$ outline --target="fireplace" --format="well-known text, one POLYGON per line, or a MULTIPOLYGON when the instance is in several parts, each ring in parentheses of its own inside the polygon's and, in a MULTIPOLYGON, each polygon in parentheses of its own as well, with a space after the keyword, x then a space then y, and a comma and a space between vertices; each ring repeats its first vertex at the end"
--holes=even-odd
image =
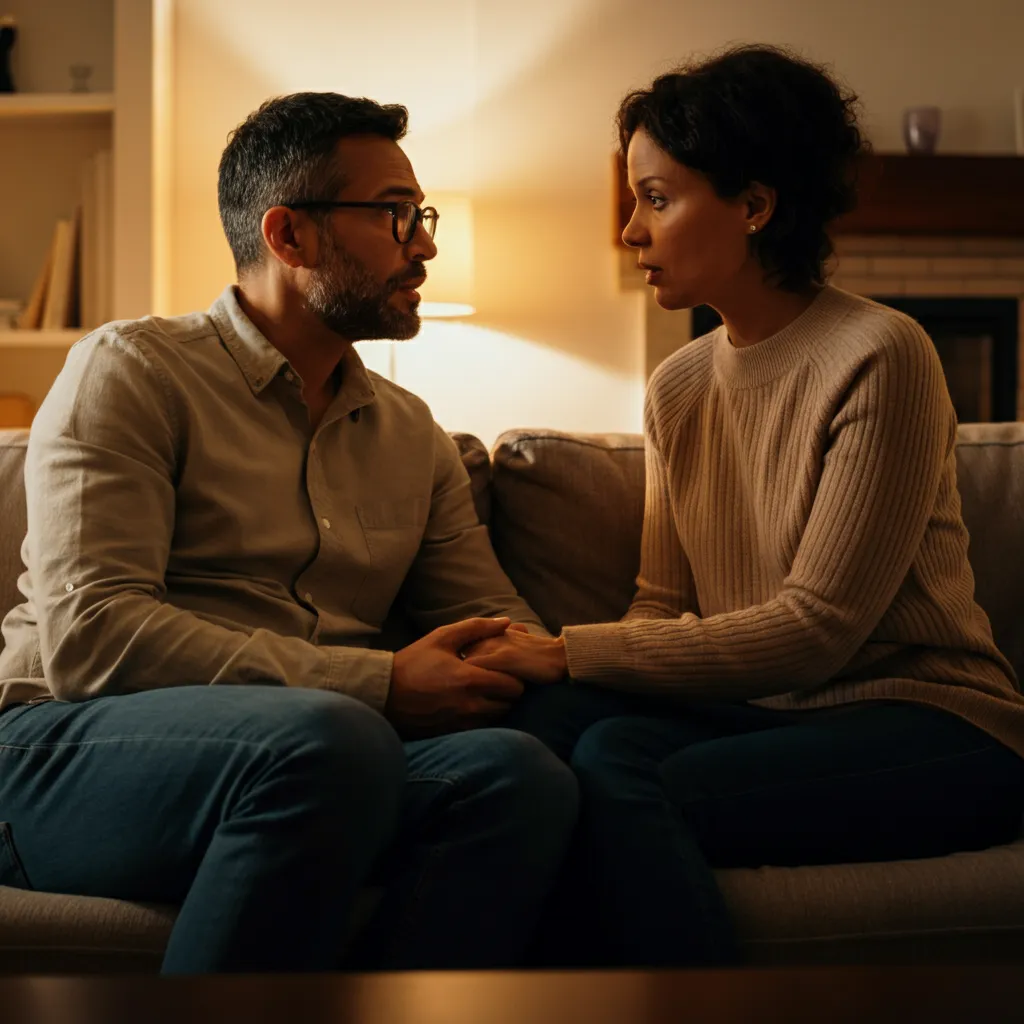
MULTIPOLYGON (((903 312, 917 320, 933 339, 945 372, 947 384, 959 423, 1017 420, 1018 378, 1019 301, 1015 298, 927 297, 872 295, 873 299, 903 312)), ((698 337, 721 323, 717 314, 707 306, 693 309, 693 336, 698 337)))
POLYGON ((928 298, 877 296, 876 300, 908 314, 920 323, 932 338, 944 368, 947 384, 959 422, 1013 421, 1017 419, 1018 361, 1018 300, 1010 298, 928 298))

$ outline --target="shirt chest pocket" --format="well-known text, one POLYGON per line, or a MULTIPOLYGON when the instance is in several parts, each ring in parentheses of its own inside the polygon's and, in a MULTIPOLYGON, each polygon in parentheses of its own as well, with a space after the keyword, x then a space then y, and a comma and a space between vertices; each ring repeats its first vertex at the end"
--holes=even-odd
POLYGON ((421 496, 360 504, 355 508, 368 553, 368 570, 354 601, 353 610, 360 620, 372 626, 379 626, 387 615, 419 550, 429 512, 429 501, 421 496))

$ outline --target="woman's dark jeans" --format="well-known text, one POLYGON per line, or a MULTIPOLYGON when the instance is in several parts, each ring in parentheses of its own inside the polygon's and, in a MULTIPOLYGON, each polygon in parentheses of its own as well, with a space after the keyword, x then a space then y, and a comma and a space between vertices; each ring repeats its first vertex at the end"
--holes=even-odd
POLYGON ((740 960, 737 938, 712 868, 811 865, 934 857, 1009 842, 1019 834, 1024 806, 1024 760, 974 726, 945 711, 907 703, 869 702, 807 712, 782 712, 745 704, 671 706, 577 684, 532 689, 504 724, 540 737, 575 769, 581 789, 581 819, 574 850, 536 951, 536 961, 551 965, 681 966, 734 964, 740 960))

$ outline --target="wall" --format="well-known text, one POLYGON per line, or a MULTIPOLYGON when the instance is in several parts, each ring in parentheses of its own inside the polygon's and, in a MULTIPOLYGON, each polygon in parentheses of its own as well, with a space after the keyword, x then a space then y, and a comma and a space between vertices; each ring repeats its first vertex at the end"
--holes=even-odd
MULTIPOLYGON (((397 0, 385 5, 290 0, 285 18, 276 0, 175 0, 167 308, 176 312, 207 305, 233 273, 216 215, 216 164, 228 131, 268 95, 303 89, 332 89, 408 104, 413 128, 406 145, 425 190, 466 191, 475 199, 478 315, 465 323, 435 323, 393 353, 397 380, 425 396, 446 428, 475 431, 489 443, 506 426, 548 426, 571 430, 635 430, 641 425, 643 297, 620 290, 612 233, 611 186, 612 116, 620 95, 689 54, 743 39, 785 43, 834 66, 863 97, 867 125, 879 149, 900 149, 900 110, 911 105, 934 102, 945 110, 942 151, 997 152, 1013 148, 1011 89, 1024 82, 1019 43, 1024 36, 1024 5, 1017 0, 865 0, 853 5, 813 0, 645 0, 516 0, 433 0, 428 4, 397 0)), ((389 358, 381 346, 372 346, 368 361, 383 368, 389 358)))

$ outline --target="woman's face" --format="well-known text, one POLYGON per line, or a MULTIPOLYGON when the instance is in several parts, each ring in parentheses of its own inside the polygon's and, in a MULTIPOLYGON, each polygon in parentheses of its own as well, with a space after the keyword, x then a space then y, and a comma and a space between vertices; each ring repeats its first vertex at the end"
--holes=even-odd
POLYGON ((737 284, 741 274, 756 259, 749 246, 752 222, 757 228, 761 219, 751 211, 750 198, 745 192, 735 199, 721 199, 704 175, 680 163, 663 150, 641 129, 632 134, 627 153, 628 182, 636 198, 636 208, 621 237, 626 244, 639 250, 639 264, 647 270, 647 283, 654 286, 656 302, 665 309, 690 308, 714 300, 737 284))

